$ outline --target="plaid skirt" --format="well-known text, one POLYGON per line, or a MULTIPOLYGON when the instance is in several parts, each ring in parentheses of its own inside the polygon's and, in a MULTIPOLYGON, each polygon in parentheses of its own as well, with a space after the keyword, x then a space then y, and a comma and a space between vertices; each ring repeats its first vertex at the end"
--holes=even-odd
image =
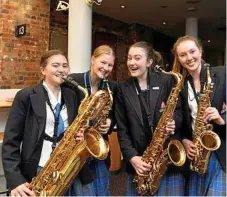
POLYGON ((97 160, 95 159, 91 161, 90 165, 91 171, 92 169, 93 179, 93 189, 97 197, 98 196, 110 196, 110 174, 105 162, 105 160, 97 160))
MULTIPOLYGON (((185 179, 183 175, 179 173, 176 173, 172 174, 167 174, 163 175, 162 180, 161 179, 159 190, 152 196, 184 196, 185 192, 184 187, 185 189, 185 179)), ((126 196, 138 196, 138 194, 136 191, 136 185, 133 181, 133 176, 132 174, 128 174, 127 180, 126 191, 126 196)))
POLYGON ((206 174, 202 176, 199 174, 195 172, 190 172, 189 181, 188 185, 187 186, 187 195, 192 196, 226 196, 226 174, 223 170, 216 156, 215 152, 212 152, 211 155, 209 162, 208 167, 206 174))

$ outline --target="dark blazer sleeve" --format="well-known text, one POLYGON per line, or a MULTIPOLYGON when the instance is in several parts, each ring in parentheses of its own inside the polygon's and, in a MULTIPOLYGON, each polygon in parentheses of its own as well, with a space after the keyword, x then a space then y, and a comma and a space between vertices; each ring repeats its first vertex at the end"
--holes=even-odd
POLYGON ((138 155, 138 153, 136 149, 133 146, 129 133, 127 126, 128 124, 126 117, 126 111, 124 101, 124 97, 123 99, 121 85, 118 85, 115 100, 115 116, 117 123, 118 135, 119 141, 124 158, 126 161, 127 162, 133 157, 137 155, 138 155))
POLYGON ((26 180, 24 177, 21 173, 21 171, 20 167, 21 163, 20 146, 23 138, 24 132, 24 128, 26 117, 27 110, 28 108, 27 106, 29 101, 28 100, 28 95, 24 94, 24 90, 20 90, 16 95, 6 124, 3 143, 2 152, 2 156, 3 166, 7 183, 7 187, 10 189, 13 189, 19 185, 20 185, 26 182, 26 180))

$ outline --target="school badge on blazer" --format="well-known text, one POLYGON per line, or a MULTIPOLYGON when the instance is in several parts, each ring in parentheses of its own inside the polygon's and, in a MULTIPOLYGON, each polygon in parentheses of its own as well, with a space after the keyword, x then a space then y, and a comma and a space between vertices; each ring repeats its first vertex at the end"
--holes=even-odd
POLYGON ((224 114, 226 111, 226 103, 223 102, 222 107, 221 114, 224 114))
POLYGON ((159 111, 160 113, 164 112, 164 111, 166 107, 165 103, 163 102, 162 101, 159 111))

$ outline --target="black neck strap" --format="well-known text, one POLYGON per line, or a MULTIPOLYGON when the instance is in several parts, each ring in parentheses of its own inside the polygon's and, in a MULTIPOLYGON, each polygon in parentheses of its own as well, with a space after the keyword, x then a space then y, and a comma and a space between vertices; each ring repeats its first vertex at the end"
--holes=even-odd
MULTIPOLYGON (((54 116, 54 133, 53 137, 51 137, 45 133, 44 135, 44 139, 48 141, 51 141, 52 143, 52 149, 54 150, 56 146, 57 143, 62 139, 63 135, 63 133, 59 136, 57 136, 58 128, 59 118, 60 114, 59 112, 58 116, 55 115, 54 110, 52 107, 47 91, 45 88, 46 87, 43 87, 44 91, 44 94, 45 100, 50 108, 54 116)), ((64 104, 63 96, 61 102, 60 111, 61 111, 64 104)))

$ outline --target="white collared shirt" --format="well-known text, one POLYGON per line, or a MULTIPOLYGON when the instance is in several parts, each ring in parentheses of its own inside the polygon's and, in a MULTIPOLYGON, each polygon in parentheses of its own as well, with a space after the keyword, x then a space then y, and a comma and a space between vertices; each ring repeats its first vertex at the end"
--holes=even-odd
MULTIPOLYGON (((50 107, 46 101, 46 121, 45 132, 48 136, 53 137, 54 133, 54 124, 55 122, 54 115, 50 107)), ((39 166, 44 167, 44 166, 48 160, 52 151, 52 142, 45 140, 44 139, 42 150, 40 159, 39 164, 39 166)), ((60 103, 61 105, 61 97, 62 97, 61 93, 61 89, 60 89, 58 98, 55 97, 55 96, 48 87, 44 80, 43 83, 43 85, 47 92, 50 102, 51 106, 55 113, 55 107, 57 103, 60 103)), ((60 114, 63 120, 64 124, 64 131, 68 126, 68 115, 66 106, 65 103, 62 107, 60 114)))
POLYGON ((196 95, 194 93, 190 83, 189 82, 188 80, 187 84, 188 82, 188 101, 189 107, 191 111, 192 122, 191 124, 193 132, 194 130, 195 121, 197 117, 198 105, 196 99, 196 95))

